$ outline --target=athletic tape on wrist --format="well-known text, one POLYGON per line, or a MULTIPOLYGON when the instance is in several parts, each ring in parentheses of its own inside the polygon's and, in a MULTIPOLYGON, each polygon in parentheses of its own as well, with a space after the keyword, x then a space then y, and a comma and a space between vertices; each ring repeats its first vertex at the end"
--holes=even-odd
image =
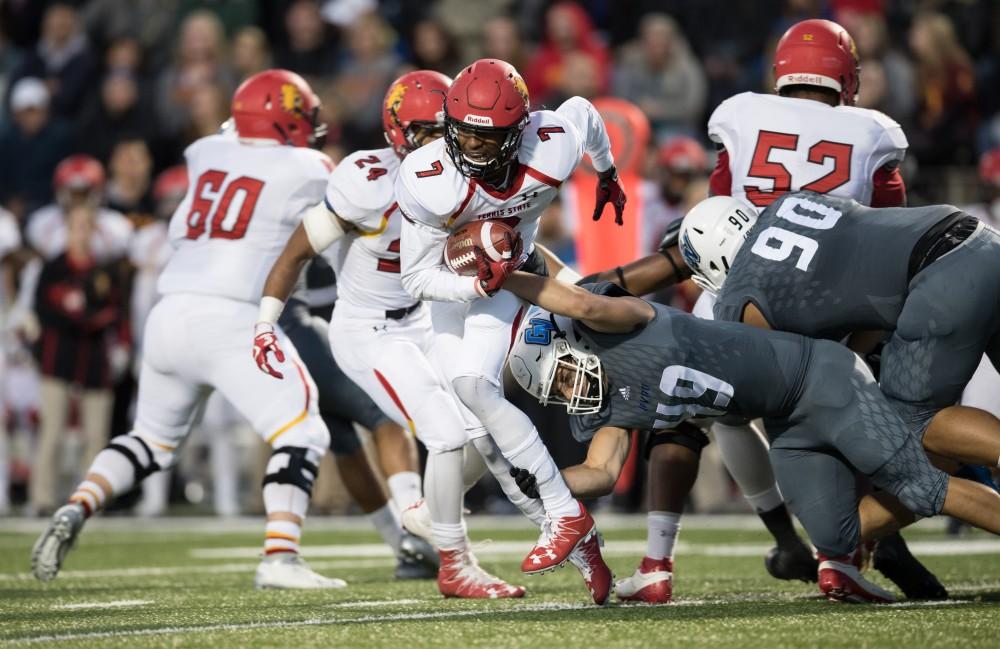
POLYGON ((257 323, 264 323, 272 325, 276 324, 283 310, 285 303, 281 300, 272 296, 265 296, 261 299, 257 323))

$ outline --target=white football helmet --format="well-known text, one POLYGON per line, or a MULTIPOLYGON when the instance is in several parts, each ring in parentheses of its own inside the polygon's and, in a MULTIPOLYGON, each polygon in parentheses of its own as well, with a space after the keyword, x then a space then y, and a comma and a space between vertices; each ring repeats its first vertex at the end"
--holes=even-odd
POLYGON ((570 415, 594 414, 600 411, 603 403, 604 386, 600 360, 597 355, 587 351, 570 318, 555 315, 538 307, 532 307, 526 315, 512 347, 508 362, 512 374, 522 388, 538 399, 541 404, 558 403, 564 404, 570 415), (562 367, 573 373, 573 390, 571 399, 567 399, 558 391, 551 393, 557 372, 562 367))
POLYGON ((685 216, 681 225, 678 244, 685 261, 694 273, 692 279, 697 285, 716 296, 720 290, 733 260, 758 218, 758 212, 751 206, 731 196, 712 196, 698 203, 685 216))

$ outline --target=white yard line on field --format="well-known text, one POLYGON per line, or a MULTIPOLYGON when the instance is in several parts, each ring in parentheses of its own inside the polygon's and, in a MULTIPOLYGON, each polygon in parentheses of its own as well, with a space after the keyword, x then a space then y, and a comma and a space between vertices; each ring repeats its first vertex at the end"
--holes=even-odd
MULTIPOLYGON (((230 563, 212 565, 193 565, 158 567, 136 567, 132 568, 61 571, 58 576, 59 580, 68 579, 150 577, 169 576, 187 574, 203 574, 252 573, 256 567, 256 562, 230 563)), ((384 559, 316 561, 309 562, 311 568, 323 570, 344 570, 362 568, 376 568, 395 566, 395 558, 384 559)), ((21 573, 0 573, 0 583, 15 581, 33 581, 35 577, 29 572, 21 573)))
MULTIPOLYGON (((145 532, 180 535, 207 534, 262 533, 264 525, 263 517, 249 516, 226 518, 203 516, 167 516, 155 518, 140 518, 129 516, 98 517, 87 522, 88 532, 121 532, 132 533, 139 529, 145 532)), ((685 514, 683 522, 685 530, 761 530, 759 517, 749 514, 685 514)), ((364 516, 310 516, 307 527, 309 531, 351 531, 366 532, 372 529, 370 521, 364 516)), ((478 513, 468 518, 469 529, 473 531, 500 529, 532 531, 531 524, 520 515, 488 515, 478 513)), ((643 528, 646 523, 646 514, 623 514, 598 512, 594 515, 600 529, 610 530, 643 528)), ((48 518, 3 518, 3 533, 39 534, 48 524, 48 518)), ((919 520, 914 527, 930 531, 943 531, 946 523, 944 516, 919 520)), ((130 536, 130 540, 144 538, 140 536, 130 536)))
MULTIPOLYGON (((304 546, 303 551, 313 568, 322 570, 351 571, 356 569, 389 567, 396 563, 390 549, 383 544, 344 544, 324 546, 304 546)), ((240 563, 223 563, 214 565, 194 564, 179 566, 119 568, 88 570, 69 570, 60 572, 59 579, 121 578, 155 577, 199 573, 208 574, 249 573, 257 566, 254 561, 240 563)), ((1000 554, 1000 540, 992 539, 947 541, 914 541, 909 544, 911 551, 918 556, 983 555, 1000 554)), ((676 555, 734 557, 763 556, 771 546, 767 543, 749 544, 694 544, 679 542, 676 555)), ((217 560, 259 559, 260 548, 255 546, 227 548, 195 548, 189 552, 194 559, 217 560)), ((521 555, 529 549, 530 542, 505 541, 478 544, 476 550, 477 556, 492 558, 521 555)), ((640 558, 647 548, 644 541, 608 541, 603 550, 604 555, 611 557, 630 556, 640 558)), ((0 583, 33 580, 30 572, 16 573, 0 573, 0 583)))
MULTIPOLYGON (((907 544, 914 554, 929 556, 938 556, 960 554, 1000 554, 1000 539, 941 541, 912 541, 907 544)), ((679 541, 675 552, 678 556, 697 555, 731 557, 758 556, 765 554, 774 544, 765 543, 696 544, 679 541)), ((364 544, 351 544, 303 546, 303 555, 309 558, 392 557, 391 549, 383 544, 368 543, 364 544)), ((248 547, 194 548, 189 551, 189 556, 195 559, 246 559, 258 557, 261 551, 258 546, 248 547)), ((481 557, 514 555, 523 554, 530 550, 530 541, 493 541, 476 546, 476 554, 481 557)), ((601 551, 607 556, 642 556, 646 549, 646 541, 618 541, 608 540, 601 551)))
POLYGON ((432 602, 441 602, 441 598, 437 597, 432 599, 408 599, 356 601, 338 603, 329 605, 330 608, 371 608, 391 606, 400 606, 418 604, 424 604, 432 602))
POLYGON ((294 621, 284 621, 197 625, 123 630, 117 631, 85 632, 9 638, 0 640, 0 644, 11 646, 20 646, 45 643, 89 640, 113 638, 146 637, 228 631, 235 632, 266 629, 286 629, 304 627, 414 621, 519 614, 528 612, 571 611, 597 608, 592 605, 549 603, 490 610, 471 610, 369 615, 353 618, 329 618, 294 621))
POLYGON ((113 600, 115 601, 97 602, 86 602, 66 604, 58 604, 51 607, 54 610, 72 610, 95 609, 118 608, 138 607, 154 603, 152 600, 113 600))

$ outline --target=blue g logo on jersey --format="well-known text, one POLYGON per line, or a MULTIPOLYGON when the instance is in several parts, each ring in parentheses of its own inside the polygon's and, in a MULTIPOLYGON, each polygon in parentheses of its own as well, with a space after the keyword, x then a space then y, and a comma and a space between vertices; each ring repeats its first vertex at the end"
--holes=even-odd
POLYGON ((700 266, 700 255, 695 250, 691 242, 687 232, 685 232, 681 238, 680 247, 681 252, 687 264, 693 269, 698 269, 700 266))
POLYGON ((550 319, 540 318, 530 318, 529 325, 524 332, 524 340, 526 344, 539 345, 547 345, 551 344, 552 338, 552 334, 557 330, 554 324, 550 319))

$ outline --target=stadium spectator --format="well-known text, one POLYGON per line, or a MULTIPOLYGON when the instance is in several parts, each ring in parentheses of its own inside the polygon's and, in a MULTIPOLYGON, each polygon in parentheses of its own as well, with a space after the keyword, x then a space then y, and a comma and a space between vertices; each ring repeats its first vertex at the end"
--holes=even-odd
POLYGON ((133 71, 126 68, 115 68, 108 72, 99 85, 99 94, 91 100, 77 121, 77 141, 81 150, 103 161, 108 161, 115 144, 123 138, 135 138, 152 139, 156 135, 149 118, 149 103, 145 101, 140 80, 133 71))
POLYGON ((504 16, 498 16, 489 20, 483 25, 481 38, 482 56, 488 58, 495 58, 509 62, 520 71, 527 71, 530 54, 528 46, 524 42, 517 23, 511 18, 504 16))
POLYGON ((416 68, 434 70, 450 76, 457 74, 464 62, 460 59, 457 40, 455 36, 442 21, 430 19, 420 20, 413 28, 412 37, 412 46, 413 54, 411 59, 416 68))
POLYGON ((974 204, 964 207, 966 211, 996 228, 1000 228, 1000 147, 989 150, 980 157, 978 167, 978 174, 980 194, 974 204))
POLYGON ((41 36, 37 45, 26 57, 18 76, 40 77, 48 87, 51 95, 51 110, 58 115, 71 118, 77 114, 96 72, 98 61, 90 47, 78 14, 73 5, 65 2, 57 2, 50 5, 44 15, 41 36))
MULTIPOLYGON (((21 64, 22 56, 22 52, 10 43, 2 32, 0 32, 0 97, 7 97, 10 87, 10 83, 21 64)), ((6 124, 8 115, 7 102, 0 102, 0 127, 6 124)))
POLYGON ((910 133, 910 147, 919 162, 926 165, 941 165, 953 163, 971 163, 973 159, 973 147, 977 118, 975 75, 970 58, 956 37, 953 25, 945 15, 934 13, 921 13, 915 17, 909 32, 910 48, 916 60, 918 100, 915 129, 910 133))
POLYGON ((159 127, 166 136, 179 137, 191 126, 191 104, 193 96, 200 87, 207 84, 217 86, 222 94, 229 95, 235 86, 235 79, 226 60, 227 46, 222 22, 212 11, 200 10, 189 14, 182 24, 174 60, 161 74, 157 82, 156 97, 156 116, 159 127))
POLYGON ((256 73, 272 67, 271 52, 265 32, 258 27, 252 26, 242 27, 233 37, 230 57, 237 81, 241 82, 256 73))
POLYGON ((115 146, 109 160, 109 177, 106 190, 106 203, 109 209, 122 213, 135 225, 151 218, 155 209, 152 187, 152 159, 146 143, 140 139, 122 139, 115 146))
POLYGON ((707 96, 707 81, 701 66, 691 53, 687 42, 674 19, 664 14, 648 14, 641 20, 639 41, 625 46, 614 74, 614 94, 634 102, 641 108, 649 119, 654 130, 660 135, 679 132, 693 134, 701 131, 701 120, 707 96))
POLYGON ((182 1, 178 0, 88 0, 80 9, 85 27, 96 45, 100 47, 108 47, 123 37, 129 37, 135 39, 142 51, 150 70, 158 70, 167 64, 175 31, 177 17, 182 1))
POLYGON ((96 211, 91 251, 101 264, 124 256, 133 232, 132 224, 120 213, 100 206, 104 203, 105 173, 100 161, 86 155, 73 155, 60 162, 52 176, 57 201, 30 214, 25 231, 27 243, 46 260, 50 260, 65 252, 68 240, 67 216, 70 210, 79 206, 93 207, 96 211))
POLYGON ((547 107, 554 110, 563 102, 573 96, 580 96, 591 100, 601 94, 599 63, 589 54, 583 51, 574 51, 568 53, 564 56, 562 65, 564 73, 550 92, 547 107))
POLYGON ((275 65, 280 68, 291 70, 309 78, 329 78, 336 72, 338 60, 336 40, 321 16, 318 3, 313 0, 298 0, 291 5, 286 13, 284 22, 288 41, 287 45, 277 48, 275 54, 275 65))
POLYGON ((42 375, 41 392, 40 431, 31 480, 30 501, 35 515, 50 513, 63 494, 56 494, 60 470, 59 453, 68 422, 71 397, 77 397, 79 420, 85 444, 77 466, 85 467, 107 442, 112 403, 111 383, 112 377, 109 338, 120 324, 122 316, 121 282, 115 268, 98 262, 90 243, 96 232, 96 211, 94 207, 80 204, 67 212, 67 244, 65 252, 44 264, 35 295, 35 306, 42 332, 34 352, 42 375))
POLYGON ((912 119, 916 101, 915 74, 912 63, 903 53, 893 47, 888 38, 887 26, 884 17, 876 13, 862 13, 855 11, 845 11, 840 14, 840 22, 853 37, 858 48, 861 65, 861 79, 859 105, 880 110, 902 124, 906 130, 912 119), (875 89, 882 90, 875 94, 875 89))
POLYGON ((521 70, 528 88, 533 106, 542 106, 550 103, 550 95, 557 91, 565 73, 565 57, 572 52, 582 52, 591 56, 596 63, 599 92, 604 92, 609 88, 610 72, 610 56, 606 47, 600 40, 586 11, 576 3, 563 1, 554 4, 545 15, 546 37, 540 48, 530 61, 526 69, 521 70))
POLYGON ((192 88, 189 101, 190 117, 190 123, 184 134, 183 142, 186 145, 198 139, 218 132, 221 126, 229 116, 229 106, 228 95, 218 86, 214 84, 203 83, 192 88))
POLYGON ((344 119, 343 144, 349 150, 360 149, 382 138, 381 103, 386 88, 397 75, 401 62, 392 50, 395 34, 377 14, 366 14, 357 20, 348 33, 348 48, 344 65, 335 85, 343 109, 344 119))
POLYGON ((0 202, 20 218, 52 200, 52 189, 50 181, 53 171, 60 160, 70 152, 72 135, 70 126, 59 118, 52 117, 49 110, 50 98, 46 85, 38 78, 27 77, 15 82, 11 92, 12 122, 0 132, 0 202))

